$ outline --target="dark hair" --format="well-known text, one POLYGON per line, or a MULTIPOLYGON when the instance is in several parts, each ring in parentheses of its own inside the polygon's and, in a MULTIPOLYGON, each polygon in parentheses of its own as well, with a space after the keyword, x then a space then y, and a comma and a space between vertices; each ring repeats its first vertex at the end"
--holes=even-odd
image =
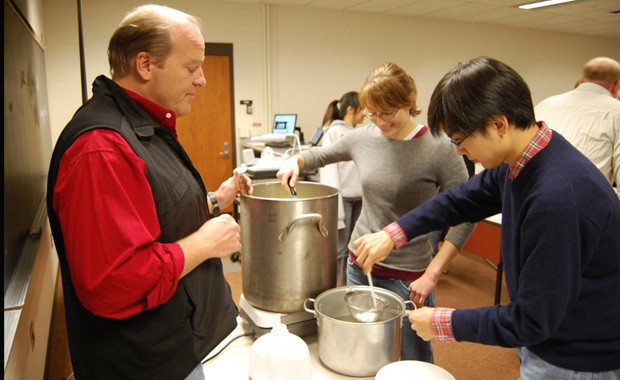
POLYGON ((359 110, 360 104, 358 97, 358 92, 354 91, 351 91, 344 94, 339 100, 335 100, 331 102, 328 106, 325 114, 323 119, 322 126, 328 125, 335 120, 343 120, 349 107, 353 108, 353 110, 359 110))
POLYGON ((450 136, 457 132, 467 136, 478 130, 486 136, 486 125, 495 116, 505 116, 509 123, 513 124, 519 129, 526 129, 535 124, 535 119, 530 90, 520 75, 509 66, 497 60, 487 57, 478 57, 466 63, 462 63, 447 73, 436 86, 430 100, 428 115, 429 126, 432 132, 436 136, 444 132, 450 136))

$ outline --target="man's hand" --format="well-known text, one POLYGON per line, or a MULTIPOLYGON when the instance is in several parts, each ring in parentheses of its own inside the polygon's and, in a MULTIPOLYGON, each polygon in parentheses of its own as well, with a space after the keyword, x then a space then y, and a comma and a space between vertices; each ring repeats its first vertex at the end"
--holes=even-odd
POLYGON ((221 184, 215 193, 221 209, 224 209, 230 206, 234 201, 237 195, 244 190, 241 186, 245 186, 245 190, 250 196, 253 192, 253 189, 250 178, 246 175, 235 171, 234 174, 221 184))
POLYGON ((210 219, 205 223, 194 233, 182 239, 177 242, 183 251, 185 258, 185 264, 181 277, 188 273, 205 260, 210 258, 225 257, 233 253, 241 250, 241 246, 240 227, 231 215, 225 214, 210 219))
POLYGON ((411 323, 411 327, 423 340, 428 341, 436 337, 433 331, 431 322, 432 320, 432 315, 434 308, 427 307, 423 307, 416 310, 408 311, 405 312, 409 319, 411 323))

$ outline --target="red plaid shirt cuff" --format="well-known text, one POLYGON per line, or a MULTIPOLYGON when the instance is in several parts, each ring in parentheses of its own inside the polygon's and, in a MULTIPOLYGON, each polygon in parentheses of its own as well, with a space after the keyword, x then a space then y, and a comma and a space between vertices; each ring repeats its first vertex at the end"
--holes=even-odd
POLYGON ((431 323, 433 332, 435 335, 437 340, 443 342, 452 342, 456 341, 453 335, 452 328, 452 314, 455 309, 449 308, 443 308, 439 307, 434 309, 432 313, 431 323))
POLYGON ((383 228, 383 230, 391 237, 394 242, 395 249, 398 249, 408 242, 407 237, 404 232, 400 226, 397 222, 394 222, 383 228))

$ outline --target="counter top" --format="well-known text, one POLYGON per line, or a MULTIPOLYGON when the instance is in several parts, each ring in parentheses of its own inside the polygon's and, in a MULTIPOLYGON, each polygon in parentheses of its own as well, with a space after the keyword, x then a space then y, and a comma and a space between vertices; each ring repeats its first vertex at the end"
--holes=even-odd
MULTIPOLYGON (((256 339, 249 337, 242 337, 233 342, 214 358, 203 365, 204 372, 206 379, 249 380, 249 364, 251 347, 256 339)), ((338 379, 355 379, 359 380, 374 379, 374 377, 351 377, 340 374, 331 370, 321 363, 318 354, 318 348, 317 335, 303 338, 308 345, 309 350, 312 363, 313 380, 338 379)), ((242 324, 242 320, 239 316, 237 319, 237 326, 207 357, 209 358, 220 350, 229 342, 236 337, 245 334, 242 324)))

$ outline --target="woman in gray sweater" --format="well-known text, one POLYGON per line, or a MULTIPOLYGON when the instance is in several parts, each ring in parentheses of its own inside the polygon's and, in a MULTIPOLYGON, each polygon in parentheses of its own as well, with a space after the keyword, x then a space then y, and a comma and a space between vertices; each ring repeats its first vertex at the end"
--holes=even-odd
MULTIPOLYGON (((368 285, 367 278, 355 261, 353 241, 364 235, 379 231, 394 220, 446 189, 467 181, 468 175, 464 163, 446 137, 434 138, 426 125, 416 124, 412 119, 420 113, 416 106, 417 91, 414 80, 402 68, 392 63, 387 63, 371 70, 360 92, 360 102, 372 124, 357 128, 330 146, 311 149, 289 159, 277 174, 283 186, 295 185, 301 168, 313 169, 337 162, 353 160, 357 167, 362 185, 362 210, 350 240, 347 279, 348 285, 368 285)), ((441 274, 461 249, 474 228, 474 224, 464 223, 450 229, 440 250, 434 258, 429 234, 419 236, 392 253, 386 260, 373 266, 372 273, 374 284, 394 292, 406 300, 411 299, 419 305, 435 306, 434 289, 441 274)), ((432 363, 433 359, 431 345, 419 338, 411 328, 409 322, 405 317, 402 331, 401 360, 421 360, 432 363)))

